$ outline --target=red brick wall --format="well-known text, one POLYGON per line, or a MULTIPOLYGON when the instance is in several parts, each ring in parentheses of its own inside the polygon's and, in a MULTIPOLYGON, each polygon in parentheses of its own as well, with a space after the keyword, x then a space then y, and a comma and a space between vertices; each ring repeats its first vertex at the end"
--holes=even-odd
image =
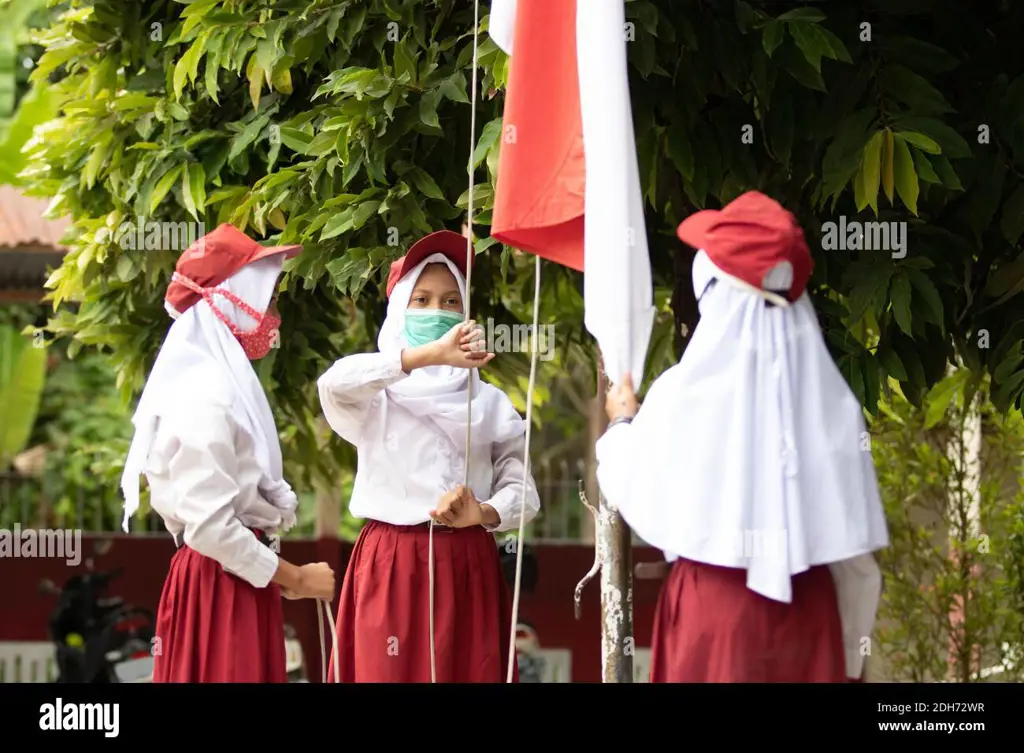
MULTIPOLYGON (((542 648, 566 648, 572 650, 572 677, 575 682, 600 682, 600 597, 597 579, 584 590, 581 620, 574 620, 573 594, 576 585, 593 563, 594 550, 586 546, 546 546, 538 543, 533 549, 538 559, 539 579, 534 593, 521 595, 520 617, 535 626, 542 648)), ((70 568, 60 559, 0 559, 0 641, 47 641, 47 621, 55 602, 54 597, 38 594, 37 583, 47 577, 60 586, 80 568, 70 568)), ((97 561, 97 569, 108 570, 121 566, 126 570, 110 589, 110 595, 122 596, 128 604, 156 609, 170 556, 175 549, 171 540, 165 537, 117 536, 109 552, 97 561)), ((302 643, 310 682, 320 681, 320 655, 316 604, 306 601, 284 601, 285 621, 295 628, 302 643)), ((282 541, 282 556, 293 562, 327 561, 343 574, 351 546, 335 540, 282 541)), ((641 580, 634 583, 634 616, 637 647, 649 647, 654 607, 659 583, 641 580)), ((660 552, 645 547, 634 549, 634 562, 658 560, 660 552)), ((82 536, 83 562, 92 545, 89 536, 82 536)))

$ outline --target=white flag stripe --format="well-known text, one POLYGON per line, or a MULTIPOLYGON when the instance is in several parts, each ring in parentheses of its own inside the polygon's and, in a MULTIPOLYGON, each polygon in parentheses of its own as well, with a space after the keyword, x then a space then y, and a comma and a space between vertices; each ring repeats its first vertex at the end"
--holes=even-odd
POLYGON ((488 25, 488 34, 494 41, 506 54, 511 55, 514 37, 517 0, 492 0, 491 8, 488 25))
POLYGON ((586 165, 584 281, 585 325, 601 347, 605 370, 612 383, 618 383, 628 371, 639 388, 654 319, 653 293, 627 75, 624 0, 587 0, 577 5, 577 50, 582 119, 586 165))

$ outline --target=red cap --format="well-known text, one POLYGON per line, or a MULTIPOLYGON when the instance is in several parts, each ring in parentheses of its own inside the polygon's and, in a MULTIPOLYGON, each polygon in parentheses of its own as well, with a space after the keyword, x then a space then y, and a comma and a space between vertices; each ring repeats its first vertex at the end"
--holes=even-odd
POLYGON ((410 271, 430 255, 436 253, 441 253, 456 265, 463 277, 467 276, 466 259, 467 238, 463 235, 449 230, 440 230, 427 235, 415 243, 404 256, 392 263, 387 281, 386 294, 389 299, 395 285, 410 271))
POLYGON ((767 286, 769 273, 787 267, 792 275, 782 275, 790 280, 787 299, 794 302, 803 294, 813 269, 813 261, 802 230, 793 215, 772 199, 758 192, 746 192, 720 210, 704 210, 691 215, 678 226, 677 234, 680 240, 697 249, 703 249, 714 264, 725 273, 761 290, 779 289, 777 285, 767 286))
MULTIPOLYGON (((203 287, 216 287, 244 267, 258 260, 283 253, 290 259, 301 251, 301 245, 264 247, 230 224, 222 224, 213 231, 197 239, 178 259, 175 271, 203 287)), ((200 300, 200 296, 179 282, 171 282, 164 299, 178 313, 183 313, 200 300)))

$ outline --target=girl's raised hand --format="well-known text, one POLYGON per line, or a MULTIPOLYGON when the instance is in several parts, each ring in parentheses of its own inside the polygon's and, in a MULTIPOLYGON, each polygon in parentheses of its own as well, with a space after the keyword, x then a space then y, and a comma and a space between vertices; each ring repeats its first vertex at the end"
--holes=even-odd
POLYGON ((436 341, 438 365, 445 365, 462 368, 478 368, 487 364, 494 358, 495 354, 486 352, 486 342, 484 329, 471 320, 453 327, 445 336, 436 341))

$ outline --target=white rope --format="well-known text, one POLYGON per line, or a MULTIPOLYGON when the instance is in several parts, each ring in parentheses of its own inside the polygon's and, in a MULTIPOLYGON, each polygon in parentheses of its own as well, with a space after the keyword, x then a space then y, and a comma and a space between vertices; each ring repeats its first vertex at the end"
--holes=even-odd
POLYGON ((517 661, 516 650, 516 641, 521 584, 524 543, 525 513, 525 504, 529 480, 530 450, 533 399, 539 343, 539 311, 541 268, 541 257, 536 255, 535 276, 535 290, 532 333, 532 345, 531 362, 526 404, 526 429, 521 503, 516 553, 516 571, 514 588, 506 682, 512 683, 514 666, 517 661))
POLYGON ((332 635, 334 683, 340 682, 340 659, 337 647, 337 632, 335 623, 329 603, 321 599, 317 599, 317 620, 319 632, 322 666, 322 682, 326 684, 328 679, 326 645, 324 633, 323 618, 326 617, 332 635))
MULTIPOLYGON (((513 596, 512 619, 506 682, 512 683, 516 657, 516 638, 521 587, 526 494, 528 489, 533 398, 538 353, 539 311, 541 268, 541 258, 536 255, 535 280, 535 294, 533 318, 533 344, 527 397, 524 466, 519 525, 517 539, 516 572, 513 596)), ((474 158, 476 146, 476 123, 479 22, 479 0, 474 1, 473 62, 472 66, 470 147, 468 165, 468 216, 466 238, 466 293, 464 322, 470 321, 470 300, 472 287, 474 187, 474 158)), ((436 661, 434 611, 435 572, 434 553, 434 533, 435 521, 431 518, 428 539, 429 618, 431 682, 436 683, 436 661)), ((471 418, 474 380, 470 379, 467 391, 467 413, 464 486, 468 489, 470 484, 471 418)))
MULTIPOLYGON (((466 299, 464 303, 464 323, 470 320, 470 298, 473 254, 472 231, 474 203, 473 199, 474 179, 474 157, 476 145, 476 119, 479 23, 479 0, 474 1, 473 61, 472 66, 470 147, 467 167, 469 188, 468 192, 466 268, 466 299)), ((434 605, 435 579, 434 544, 434 533, 435 521, 431 518, 429 527, 428 542, 429 612, 429 627, 431 682, 436 683, 436 663, 434 605)), ((469 489, 470 467, 471 417, 473 390, 473 379, 470 377, 467 392, 467 417, 465 451, 465 469, 464 486, 469 489)))

